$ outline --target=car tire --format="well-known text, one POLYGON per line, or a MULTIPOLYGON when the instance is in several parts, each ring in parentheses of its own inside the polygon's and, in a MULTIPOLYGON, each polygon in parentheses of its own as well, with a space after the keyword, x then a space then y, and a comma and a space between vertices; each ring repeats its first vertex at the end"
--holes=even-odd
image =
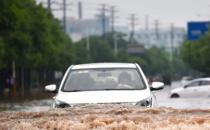
POLYGON ((181 96, 179 94, 175 93, 171 95, 170 98, 179 98, 181 96))

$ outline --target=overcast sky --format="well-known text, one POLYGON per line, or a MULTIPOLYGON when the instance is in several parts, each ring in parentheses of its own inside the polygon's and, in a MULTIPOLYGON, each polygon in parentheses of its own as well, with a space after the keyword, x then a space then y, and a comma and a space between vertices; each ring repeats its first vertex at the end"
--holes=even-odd
MULTIPOLYGON (((148 15, 149 17, 150 28, 154 28, 154 20, 158 19, 160 22, 160 27, 169 27, 172 22, 176 26, 182 27, 186 27, 186 25, 187 21, 191 21, 210 20, 210 0, 66 0, 68 4, 69 3, 73 3, 73 5, 68 7, 72 9, 68 11, 67 15, 71 17, 76 17, 77 19, 77 2, 80 1, 83 3, 83 12, 84 18, 92 18, 98 13, 98 9, 100 6, 100 4, 104 3, 110 6, 114 5, 118 11, 117 16, 118 16, 117 23, 117 24, 122 25, 128 25, 129 23, 129 14, 134 13, 137 15, 138 19, 137 24, 138 22, 138 27, 143 28, 145 27, 145 16, 148 15)), ((61 18, 62 18, 62 12, 60 11, 54 11, 55 16, 61 18)), ((46 0, 36 0, 39 1, 48 1, 46 0)), ((62 2, 62 0, 56 0, 54 1, 58 1, 62 2)), ((51 8, 56 8, 55 5, 51 8)))

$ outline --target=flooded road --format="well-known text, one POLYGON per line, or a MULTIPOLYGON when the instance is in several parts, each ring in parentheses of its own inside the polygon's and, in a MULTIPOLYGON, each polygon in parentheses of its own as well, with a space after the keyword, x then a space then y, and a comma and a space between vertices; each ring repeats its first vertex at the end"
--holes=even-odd
POLYGON ((27 101, 22 102, 10 103, 0 103, 0 111, 22 111, 33 112, 46 111, 50 109, 53 102, 53 100, 51 99, 45 99, 41 100, 37 100, 27 101))
POLYGON ((157 91, 153 93, 156 95, 156 96, 159 108, 160 107, 167 107, 180 108, 197 109, 210 109, 210 98, 208 97, 204 98, 206 97, 198 98, 200 97, 195 97, 181 98, 183 97, 177 98, 169 98, 170 96, 170 91, 175 88, 180 87, 181 87, 181 83, 179 82, 173 82, 172 86, 167 86, 161 91, 157 91))
MULTIPOLYGON (((142 130, 178 130, 210 130, 210 98, 204 98, 200 99, 196 98, 183 98, 173 99, 169 98, 171 87, 165 87, 164 90, 153 92, 156 96, 158 104, 158 108, 142 108, 137 106, 121 105, 110 105, 106 104, 94 105, 88 105, 76 106, 64 109, 51 109, 52 99, 38 100, 28 101, 20 103, 8 104, 0 104, 0 107, 8 108, 0 113, 0 129, 7 130, 24 130, 28 129, 33 130, 87 130, 142 130)), ((176 82, 172 88, 179 86, 176 82)))
MULTIPOLYGON (((157 99, 158 107, 165 107, 182 108, 195 109, 199 108, 204 109, 210 109, 210 98, 181 98, 173 99, 169 98, 170 90, 172 89, 180 86, 180 82, 173 82, 172 87, 166 86, 163 90, 157 91, 154 92, 155 95, 157 99)), ((19 103, 14 103, 0 104, 0 106, 1 110, 5 111, 21 111, 34 112, 45 111, 50 109, 53 102, 53 100, 51 99, 46 99, 42 100, 39 100, 27 101, 19 103)))
POLYGON ((190 109, 183 109, 161 108, 143 108, 135 106, 109 105, 89 105, 87 106, 76 106, 66 109, 62 109, 52 110, 45 112, 0 112, 0 129, 7 130, 25 130, 27 129, 34 130, 91 130, 146 130, 181 130, 210 130, 210 110, 190 109))

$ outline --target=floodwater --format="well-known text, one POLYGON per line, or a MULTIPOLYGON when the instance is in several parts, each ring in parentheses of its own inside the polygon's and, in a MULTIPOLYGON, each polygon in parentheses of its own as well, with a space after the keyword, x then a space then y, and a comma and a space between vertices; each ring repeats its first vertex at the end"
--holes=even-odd
POLYGON ((108 104, 92 105, 75 106, 70 108, 64 109, 51 109, 52 99, 38 100, 28 101, 20 103, 6 104, 0 104, 0 108, 5 108, 4 111, 0 112, 0 130, 28 130, 26 129, 35 130, 101 130, 168 130, 210 130, 210 98, 183 98, 173 99, 169 98, 170 89, 180 86, 180 84, 175 82, 172 87, 166 86, 164 90, 153 92, 156 96, 158 104, 159 104, 157 108, 142 108, 137 106, 121 105, 112 105, 108 104))
POLYGON ((158 106, 163 107, 168 107, 179 108, 196 109, 210 109, 210 98, 208 97, 204 98, 206 97, 200 98, 196 97, 192 97, 182 98, 183 97, 177 98, 169 98, 170 94, 170 91, 173 89, 181 86, 181 83, 179 82, 173 82, 172 86, 171 87, 167 86, 161 91, 157 91, 153 93, 156 95, 158 106))
MULTIPOLYGON (((172 86, 166 86, 163 90, 157 91, 154 92, 155 95, 157 99, 158 107, 171 107, 176 108, 199 109, 210 109, 210 98, 198 98, 194 97, 190 98, 181 98, 173 99, 169 98, 170 90, 172 89, 180 86, 180 82, 173 82, 172 86)), ((50 110, 53 100, 51 99, 45 99, 43 100, 37 100, 27 101, 19 103, 7 103, 1 104, 0 102, 0 110, 7 111, 21 111, 34 112, 45 111, 50 110)))
POLYGON ((53 102, 53 100, 51 99, 45 99, 41 100, 36 100, 28 101, 13 103, 3 103, 1 104, 0 102, 0 110, 3 111, 19 111, 34 112, 46 111, 50 109, 53 102))
POLYGON ((210 110, 190 109, 184 109, 162 108, 143 108, 135 106, 109 105, 89 105, 87 106, 76 106, 66 109, 62 109, 52 110, 44 112, 0 112, 0 129, 7 130, 28 130, 26 129, 35 130, 155 130, 210 130, 210 110))
MULTIPOLYGON (((210 98, 198 98, 194 97, 190 98, 181 98, 173 99, 169 98, 170 90, 172 89, 180 86, 180 82, 173 82, 173 83, 171 87, 167 86, 162 90, 158 91, 155 91, 154 93, 157 99, 158 107, 167 107, 180 108, 195 109, 199 108, 204 109, 210 109, 210 98)), ((45 111, 50 109, 53 101, 52 99, 45 99, 43 100, 39 100, 27 101, 19 103, 14 103, 0 104, 0 110, 9 111, 21 111, 34 112, 45 111)))
POLYGON ((180 108, 197 109, 197 108, 204 109, 210 109, 210 98, 206 97, 208 98, 198 98, 194 97, 190 98, 172 98, 174 99, 169 98, 169 93, 156 92, 158 93, 154 94, 158 96, 156 96, 157 98, 158 106, 163 106, 167 107, 180 108))

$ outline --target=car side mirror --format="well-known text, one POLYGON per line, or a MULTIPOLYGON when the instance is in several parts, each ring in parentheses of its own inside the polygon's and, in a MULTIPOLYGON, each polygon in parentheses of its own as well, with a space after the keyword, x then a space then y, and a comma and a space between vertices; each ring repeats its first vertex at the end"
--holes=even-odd
POLYGON ((53 93, 57 92, 56 89, 56 85, 54 84, 50 85, 45 86, 45 91, 51 92, 55 92, 53 93))
POLYGON ((159 90, 163 89, 164 87, 164 83, 160 82, 152 82, 151 86, 150 87, 152 91, 159 90))

